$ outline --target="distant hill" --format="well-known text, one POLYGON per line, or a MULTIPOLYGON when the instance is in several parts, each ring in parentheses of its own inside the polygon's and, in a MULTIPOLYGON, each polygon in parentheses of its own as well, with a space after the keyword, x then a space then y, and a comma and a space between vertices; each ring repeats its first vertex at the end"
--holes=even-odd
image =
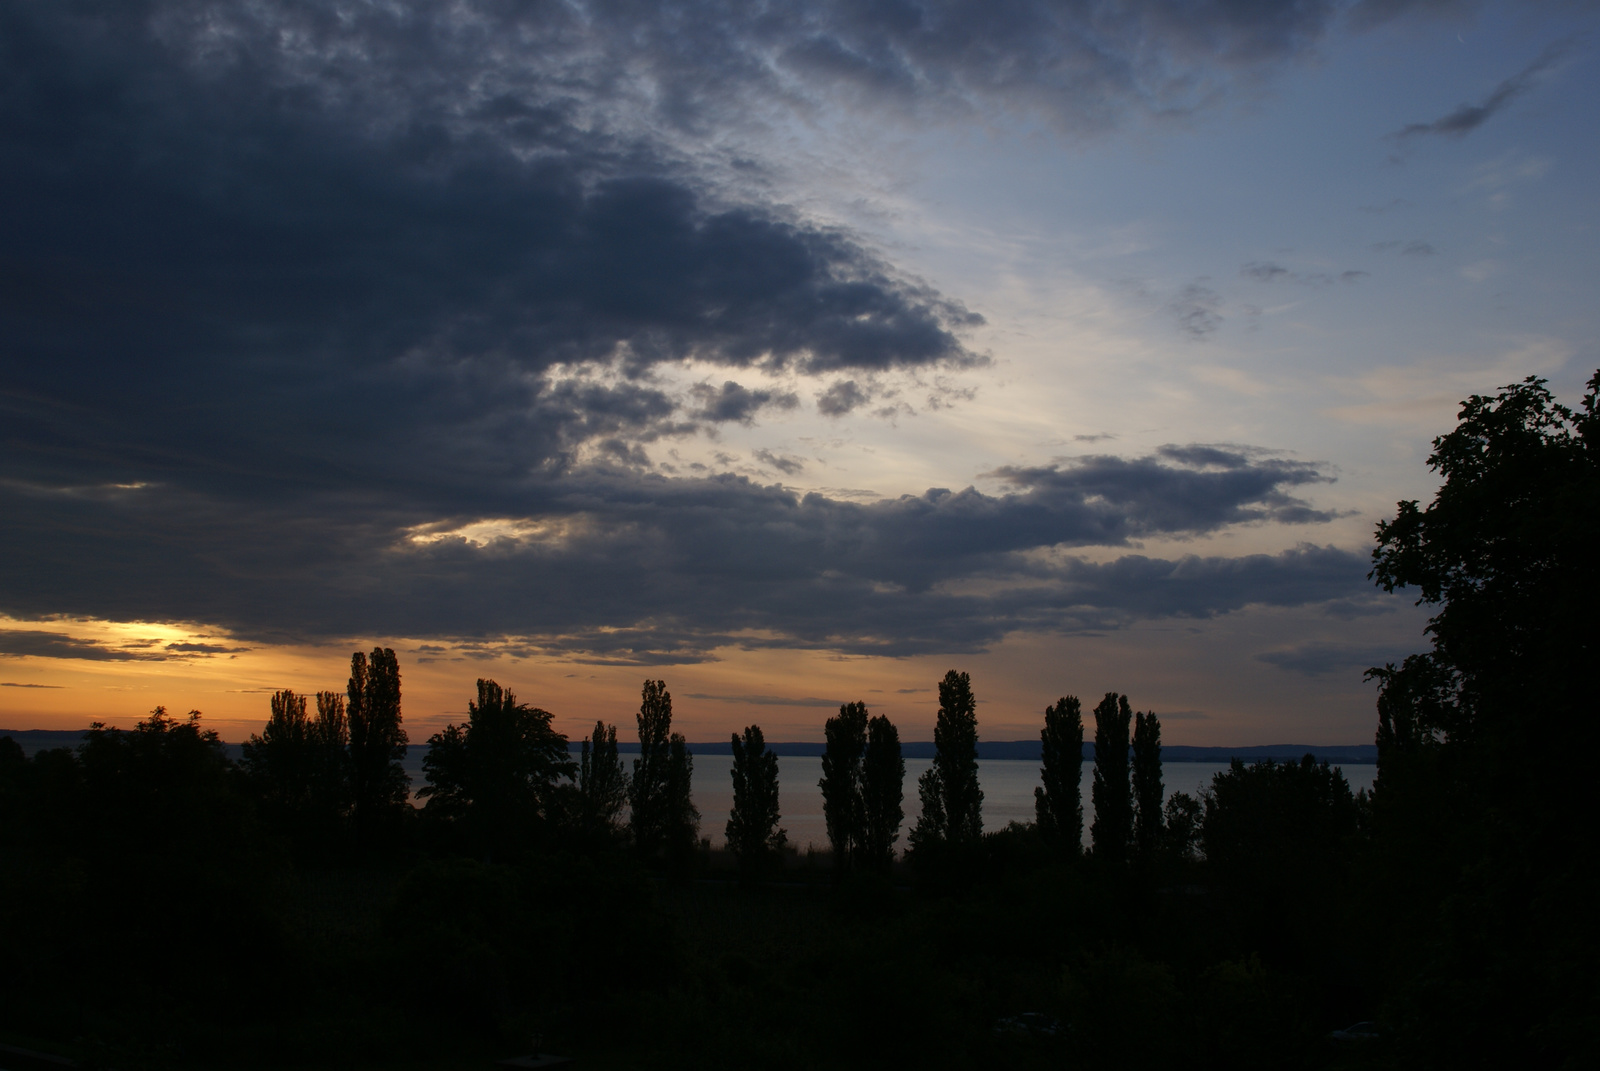
MULTIPOLYGON (((1235 747, 1203 747, 1172 745, 1162 747, 1162 761, 1225 763, 1237 758, 1250 762, 1266 759, 1297 760, 1309 752, 1318 760, 1343 765, 1375 764, 1377 747, 1371 744, 1339 745, 1314 745, 1284 744, 1235 747)), ((45 749, 77 746, 82 740, 83 730, 0 730, 0 735, 14 738, 28 756, 45 749)), ((1037 739, 1017 741, 979 741, 979 759, 1041 760, 1041 744, 1037 739)), ((767 745, 778 756, 821 756, 825 746, 819 742, 778 742, 767 745)), ((690 743, 689 748, 695 755, 712 756, 732 755, 730 741, 690 743)), ((904 757, 923 759, 934 757, 933 742, 913 741, 902 743, 904 757)), ((408 755, 408 766, 419 762, 426 745, 418 743, 408 755)), ((619 752, 638 754, 638 743, 619 741, 619 752)), ((1084 743, 1083 755, 1086 762, 1094 759, 1093 743, 1084 743)), ((228 744, 230 757, 239 758, 239 745, 228 744)), ((569 747, 576 754, 582 744, 574 739, 569 747)))

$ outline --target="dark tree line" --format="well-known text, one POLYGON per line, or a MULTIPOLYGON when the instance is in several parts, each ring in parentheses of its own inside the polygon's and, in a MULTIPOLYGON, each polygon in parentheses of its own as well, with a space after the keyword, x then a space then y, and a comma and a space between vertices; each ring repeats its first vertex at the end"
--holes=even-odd
POLYGON ((864 702, 842 704, 839 714, 825 723, 826 746, 822 760, 823 776, 818 784, 823 796, 824 816, 836 873, 843 875, 855 869, 882 874, 890 868, 903 814, 904 761, 897 728, 884 716, 870 716, 864 702))

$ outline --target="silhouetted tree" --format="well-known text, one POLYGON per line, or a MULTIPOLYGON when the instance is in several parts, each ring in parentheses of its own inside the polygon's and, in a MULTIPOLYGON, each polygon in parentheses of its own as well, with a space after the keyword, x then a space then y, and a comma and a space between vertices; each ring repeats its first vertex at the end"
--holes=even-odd
POLYGON ((748 726, 742 740, 736 733, 732 737, 733 762, 731 769, 733 796, 732 807, 725 831, 728 846, 738 860, 741 876, 747 883, 762 879, 778 860, 787 841, 786 831, 780 828, 778 762, 776 754, 767 749, 760 726, 748 726))
POLYGON ((642 855, 649 857, 660 853, 664 845, 668 806, 667 791, 672 711, 670 693, 665 689, 664 681, 647 679, 642 687, 640 708, 636 717, 640 754, 633 762, 632 776, 629 783, 630 829, 634 845, 642 855))
POLYGON ((274 811, 284 815, 302 816, 309 808, 317 758, 311 735, 311 725, 306 713, 306 699, 290 690, 280 690, 270 698, 270 718, 260 734, 252 734, 242 746, 242 766, 261 799, 274 811))
POLYGON ((1081 794, 1083 727, 1080 702, 1076 696, 1066 696, 1046 708, 1041 736, 1042 749, 1041 786, 1035 788, 1036 825, 1046 842, 1075 855, 1081 850, 1083 816, 1081 794))
POLYGON ((380 826, 400 814, 408 802, 409 778, 401 765, 408 743, 402 724, 400 675, 394 651, 376 647, 369 658, 359 652, 353 653, 347 693, 348 747, 353 819, 359 836, 367 838, 380 826))
POLYGON ((551 713, 516 701, 515 696, 490 679, 477 680, 477 701, 469 701, 467 723, 449 725, 431 738, 423 764, 428 782, 417 794, 426 801, 426 813, 464 823, 477 847, 491 854, 515 851, 540 834, 554 807, 558 780, 573 778, 577 767, 570 761, 566 737, 553 730, 551 713))
POLYGON ((939 685, 940 706, 935 727, 935 755, 932 766, 918 779, 922 813, 910 837, 913 850, 936 844, 976 844, 982 837, 981 807, 984 796, 978 782, 976 706, 968 674, 949 670, 939 685))
POLYGON ((629 790, 630 828, 636 848, 649 859, 663 855, 676 864, 685 861, 694 850, 699 817, 691 797, 692 757, 682 736, 671 732, 672 707, 670 694, 661 680, 643 682, 637 722, 641 756, 634 760, 629 790))
POLYGON ((860 856, 865 836, 865 807, 863 797, 863 762, 867 745, 868 711, 864 702, 842 704, 838 716, 828 718, 825 724, 825 749, 822 758, 823 777, 817 782, 822 793, 825 823, 830 843, 836 876, 847 873, 860 856))
POLYGON ((1462 403, 1457 428, 1434 440, 1428 463, 1442 480, 1430 505, 1402 501, 1393 520, 1379 524, 1371 577, 1386 591, 1410 588, 1435 611, 1427 626, 1432 649, 1370 672, 1379 683, 1378 776, 1371 806, 1383 891, 1371 910, 1403 970, 1391 1015, 1406 1027, 1396 1037, 1398 1060, 1448 1065, 1490 1061, 1548 1066, 1589 1064, 1577 1039, 1593 1039, 1591 1017, 1574 994, 1574 980, 1594 977, 1587 950, 1600 941, 1591 884, 1571 864, 1600 850, 1588 779, 1559 775, 1534 741, 1558 741, 1562 755, 1588 756, 1600 741, 1600 720, 1595 717, 1593 668, 1600 660, 1600 557, 1593 550, 1600 523, 1600 372, 1595 372, 1578 413, 1556 403, 1543 381, 1534 377, 1462 403), (1519 979, 1516 985, 1471 984, 1488 978, 1519 979))
POLYGON ((693 758, 684 737, 678 733, 672 733, 669 741, 666 792, 665 848, 668 862, 681 871, 691 862, 698 842, 700 814, 692 800, 692 780, 693 758))
POLYGON ((1135 808, 1134 843, 1141 855, 1150 855, 1157 851, 1161 844, 1163 820, 1163 795, 1160 724, 1155 712, 1140 712, 1136 714, 1132 746, 1132 790, 1135 808))
POLYGON ((1188 860, 1193 858, 1200 839, 1202 812, 1202 802, 1198 799, 1182 791, 1173 793, 1167 800, 1164 810, 1164 830, 1163 843, 1176 858, 1188 860))
POLYGON ((862 768, 862 788, 863 818, 860 860, 867 869, 883 873, 891 867, 900 825, 903 819, 903 788, 905 765, 897 729, 886 716, 871 717, 867 725, 867 739, 862 768))
POLYGON ((614 832, 628 793, 628 780, 619 756, 615 726, 597 720, 593 732, 582 743, 578 790, 580 822, 585 832, 606 836, 614 832))
POLYGON ((330 828, 348 812, 351 795, 349 768, 349 729, 344 695, 333 691, 319 691, 316 696, 316 716, 310 725, 308 735, 313 755, 312 765, 311 806, 313 813, 330 828))
POLYGON ((1334 886, 1339 859, 1348 855, 1349 841, 1358 831, 1358 806, 1341 771, 1307 755, 1298 763, 1267 760, 1247 765, 1235 758, 1227 772, 1216 774, 1204 801, 1201 841, 1207 865, 1243 904, 1257 926, 1269 931, 1290 921, 1283 913, 1334 886))
POLYGON ((1113 861, 1125 860, 1132 836, 1133 812, 1129 768, 1129 730, 1132 714, 1126 697, 1108 691, 1095 710, 1095 759, 1092 788, 1095 817, 1091 830, 1094 854, 1100 858, 1113 861))

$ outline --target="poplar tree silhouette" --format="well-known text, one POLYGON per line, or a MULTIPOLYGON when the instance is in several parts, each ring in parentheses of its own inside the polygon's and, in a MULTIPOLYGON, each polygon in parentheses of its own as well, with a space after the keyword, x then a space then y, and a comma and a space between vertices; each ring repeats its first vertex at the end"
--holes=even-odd
POLYGON ((970 844, 982 839, 981 811, 983 794, 978 781, 976 703, 967 673, 949 670, 939 685, 940 706, 935 727, 935 755, 932 766, 918 779, 922 812, 910 836, 913 851, 940 844, 970 844))
POLYGON ((817 782, 822 793, 825 824, 831 847, 835 874, 841 876, 850 870, 861 854, 865 838, 865 807, 863 795, 863 762, 867 745, 868 713, 864 702, 842 704, 838 716, 828 718, 825 724, 825 749, 822 758, 823 777, 817 782))
POLYGON ((375 648, 370 657, 357 652, 352 655, 346 710, 349 736, 349 759, 353 821, 359 838, 369 838, 377 828, 400 815, 408 800, 409 778, 399 762, 406 755, 408 738, 402 726, 400 674, 393 649, 375 648))
POLYGON ((578 790, 580 822, 585 834, 607 836, 615 831, 622 808, 627 801, 628 781, 619 756, 615 726, 597 720, 593 732, 582 741, 578 790))
POLYGON ((786 831, 780 828, 778 756, 766 748, 761 728, 753 725, 745 729, 743 739, 737 734, 732 735, 733 761, 731 771, 733 795, 732 808, 725 829, 728 846, 737 858, 742 880, 748 884, 758 882, 768 874, 778 860, 787 841, 786 831))
POLYGON ((1126 697, 1109 691, 1095 709, 1095 760, 1092 789, 1095 818, 1090 832, 1096 857, 1116 862, 1126 859, 1132 832, 1133 817, 1129 765, 1129 730, 1132 714, 1126 697))
POLYGON ((661 680, 646 680, 642 686, 640 709, 637 718, 641 757, 635 759, 628 794, 630 805, 630 830, 637 850, 648 859, 665 855, 674 864, 685 862, 693 854, 700 816, 691 799, 692 756, 682 735, 671 732, 672 707, 670 694, 661 680))
POLYGON ((672 733, 669 740, 666 787, 665 849, 668 862, 678 871, 685 870, 692 860, 698 841, 700 814, 692 799, 692 780, 693 758, 684 737, 678 733, 672 733))
POLYGON ((671 726, 671 697, 662 680, 647 680, 642 687, 640 708, 636 718, 640 755, 633 762, 633 771, 629 786, 630 830, 636 849, 647 857, 660 853, 664 846, 668 805, 667 792, 671 726))
POLYGON ((332 691, 319 691, 316 696, 316 716, 310 727, 309 737, 313 753, 311 803, 312 811, 332 828, 347 814, 351 797, 348 748, 349 744, 349 729, 345 695, 332 691))
POLYGON ((1034 789, 1037 827, 1047 842, 1074 856, 1081 851, 1083 815, 1080 785, 1081 781, 1083 730, 1080 701, 1074 696, 1066 696, 1046 708, 1041 736, 1042 751, 1041 786, 1034 789))
POLYGON ((863 821, 860 860, 865 868, 882 873, 889 870, 893 862, 894 850, 903 816, 903 790, 905 766, 897 729, 887 717, 880 715, 868 720, 866 745, 862 768, 863 821))
POLYGON ((1161 847, 1163 831, 1163 797, 1160 724, 1155 712, 1141 712, 1135 715, 1135 728, 1132 741, 1132 789, 1135 806, 1134 842, 1140 855, 1152 855, 1161 847))

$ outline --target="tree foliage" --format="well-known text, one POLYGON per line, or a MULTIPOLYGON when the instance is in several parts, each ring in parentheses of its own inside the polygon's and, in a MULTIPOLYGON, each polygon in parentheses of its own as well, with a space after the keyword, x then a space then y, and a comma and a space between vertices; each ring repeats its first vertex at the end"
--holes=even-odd
POLYGON ((700 815, 691 798, 692 756, 682 735, 671 732, 672 710, 671 696, 662 680, 647 680, 643 683, 637 723, 641 757, 635 759, 629 787, 630 829, 637 850, 646 858, 665 858, 676 863, 685 862, 694 849, 700 815))
POLYGON ((742 740, 736 733, 732 737, 733 761, 731 771, 733 795, 732 808, 725 829, 727 844, 737 859, 743 879, 750 883, 762 879, 779 859, 787 840, 786 831, 780 828, 778 756, 766 747, 760 726, 746 727, 742 740))
POLYGON ((863 764, 867 745, 868 713, 866 705, 860 701, 841 705, 838 715, 827 719, 825 726, 825 748, 822 758, 823 777, 818 782, 822 795, 825 824, 831 848, 835 874, 846 874, 861 857, 865 835, 865 804, 863 790, 863 764))
POLYGON ((307 716, 307 698, 283 689, 270 698, 270 718, 260 734, 253 734, 242 746, 241 768, 258 803, 280 832, 289 835, 299 848, 312 851, 327 850, 338 833, 349 802, 348 739, 343 696, 329 692, 318 692, 315 716, 307 716))
POLYGON ((353 815, 358 834, 365 837, 403 811, 409 797, 409 778, 399 762, 406 754, 408 739, 402 726, 400 673, 394 651, 387 648, 375 648, 369 657, 359 652, 353 653, 347 692, 348 749, 353 815))
POLYGON ((1147 856, 1156 852, 1161 845, 1163 826, 1163 795, 1160 724, 1155 712, 1138 712, 1135 717, 1132 745, 1132 791, 1135 807, 1134 844, 1140 854, 1147 856))
POLYGON ((477 680, 477 700, 468 702, 468 721, 450 725, 430 738, 423 764, 428 782, 417 794, 426 801, 425 813, 464 824, 476 847, 490 854, 503 854, 521 849, 540 836, 545 825, 556 815, 558 782, 573 777, 577 770, 568 756, 567 739, 551 727, 552 714, 520 702, 491 678, 477 680))
POLYGON ((1083 815, 1080 785, 1081 781, 1083 730, 1080 701, 1074 696, 1065 696, 1046 708, 1041 736, 1042 751, 1041 786, 1034 789, 1037 827, 1046 842, 1075 856, 1081 849, 1083 815))
POLYGON ((932 766, 918 779, 922 813, 910 837, 913 850, 939 844, 975 844, 982 838, 982 792, 978 781, 976 703, 967 673, 949 670, 939 685, 940 704, 935 727, 935 755, 932 766))
POLYGON ((1133 809, 1129 767, 1129 730, 1132 714, 1127 697, 1108 691, 1095 709, 1095 760, 1092 789, 1095 817, 1091 830, 1093 849, 1097 857, 1115 862, 1126 859, 1133 832, 1133 809))
POLYGON ((622 808, 627 802, 628 780, 619 756, 616 727, 597 720, 591 734, 582 742, 578 787, 578 820, 585 835, 609 838, 617 830, 622 808))
POLYGON ((860 860, 864 868, 881 873, 888 872, 894 857, 894 846, 899 837, 899 828, 903 819, 903 792, 905 765, 897 729, 886 716, 878 715, 869 719, 867 726, 867 742, 862 767, 862 790, 863 816, 860 860))
POLYGON ((1400 502, 1394 519, 1379 524, 1371 577, 1387 591, 1410 589, 1430 608, 1431 649, 1369 672, 1379 685, 1379 772, 1371 810, 1388 895, 1377 909, 1390 943, 1407 961, 1394 1014, 1408 1023, 1408 1055, 1458 1063, 1513 1051, 1518 1062, 1553 1063, 1595 1032, 1576 1004, 1596 998, 1592 970, 1578 950, 1600 941, 1580 860, 1592 857, 1597 846, 1587 779, 1561 775, 1543 755, 1549 745, 1570 756, 1592 755, 1600 732, 1593 694, 1600 559, 1593 551, 1600 520, 1600 377, 1596 372, 1577 412, 1557 403, 1543 381, 1534 377, 1462 403, 1456 428, 1434 440, 1429 464, 1442 480, 1431 503, 1400 502), (1464 978, 1519 978, 1494 996, 1464 978))

